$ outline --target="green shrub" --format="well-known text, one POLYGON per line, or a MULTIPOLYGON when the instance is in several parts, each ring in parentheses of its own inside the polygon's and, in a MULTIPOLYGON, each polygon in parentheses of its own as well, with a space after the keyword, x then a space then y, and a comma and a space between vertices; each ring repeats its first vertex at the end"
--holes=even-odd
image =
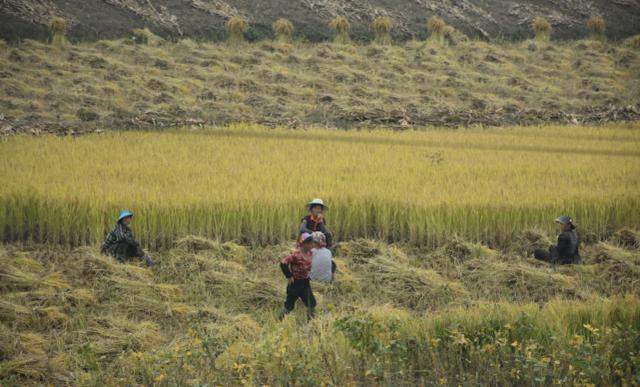
POLYGON ((137 44, 143 44, 145 45, 149 43, 151 35, 151 32, 146 28, 142 29, 133 29, 132 32, 132 41, 137 44))
POLYGON ((94 111, 83 107, 83 108, 78 109, 77 113, 76 114, 78 118, 82 121, 88 122, 89 121, 95 121, 99 119, 99 114, 94 111))

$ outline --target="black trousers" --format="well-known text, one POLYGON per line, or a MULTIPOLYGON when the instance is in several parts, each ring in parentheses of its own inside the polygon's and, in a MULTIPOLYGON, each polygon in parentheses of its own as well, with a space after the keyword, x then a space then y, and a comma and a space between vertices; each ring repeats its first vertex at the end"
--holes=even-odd
POLYGON ((286 294, 287 294, 285 303, 284 304, 284 308, 287 313, 293 310, 297 299, 300 299, 303 303, 308 309, 313 310, 316 306, 316 300, 313 294, 310 283, 309 278, 304 280, 297 280, 287 286, 286 294))
POLYGON ((579 264, 581 261, 579 256, 574 257, 570 258, 566 258, 560 257, 556 246, 551 246, 548 250, 542 249, 534 249, 534 256, 536 259, 554 264, 564 265, 569 264, 579 264))
POLYGON ((552 248, 546 249, 541 249, 539 248, 534 250, 534 257, 539 260, 548 262, 553 263, 554 259, 553 260, 553 255, 552 248))
POLYGON ((124 262, 129 259, 134 257, 138 258, 142 258, 145 256, 144 252, 138 243, 121 242, 116 246, 114 250, 114 254, 117 260, 121 262, 124 262))

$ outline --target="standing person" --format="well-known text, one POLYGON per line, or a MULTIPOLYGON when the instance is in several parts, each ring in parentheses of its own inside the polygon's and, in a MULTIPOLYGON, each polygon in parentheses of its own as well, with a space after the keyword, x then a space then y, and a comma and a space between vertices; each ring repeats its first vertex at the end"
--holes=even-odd
POLYGON ((313 318, 315 313, 316 301, 311 288, 309 275, 312 263, 312 256, 313 238, 309 233, 304 233, 301 237, 301 242, 296 250, 281 261, 280 267, 288 282, 286 290, 286 298, 283 309, 280 315, 281 319, 294 309, 295 303, 298 298, 302 301, 307 308, 307 316, 309 319, 313 318))
POLYGON ((307 204, 309 214, 303 218, 299 232, 301 236, 304 233, 322 232, 325 236, 326 244, 327 248, 332 248, 332 235, 326 226, 324 212, 328 209, 322 199, 316 198, 307 204))
POLYGON ((321 232, 316 232, 312 233, 314 243, 314 246, 312 250, 312 265, 310 273, 310 280, 315 281, 329 283, 334 281, 335 278, 336 266, 335 262, 332 258, 332 254, 330 250, 326 248, 326 243, 324 234, 321 232))
POLYGON ((101 253, 113 256, 121 263, 130 258, 135 257, 143 259, 148 266, 153 266, 154 262, 143 250, 138 242, 134 237, 131 228, 129 227, 134 215, 131 211, 125 210, 120 212, 115 228, 107 235, 101 247, 101 253))
POLYGON ((555 221, 560 227, 560 232, 556 246, 550 246, 548 250, 542 249, 536 249, 534 252, 534 257, 540 260, 556 264, 568 264, 581 263, 581 258, 579 254, 579 241, 575 226, 571 218, 563 215, 557 218, 555 221))

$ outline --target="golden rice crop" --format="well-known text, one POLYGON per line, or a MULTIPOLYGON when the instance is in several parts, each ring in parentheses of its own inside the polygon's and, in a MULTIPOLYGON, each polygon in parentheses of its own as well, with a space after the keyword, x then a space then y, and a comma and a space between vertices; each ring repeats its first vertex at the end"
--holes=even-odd
POLYGON ((4 181, 0 191, 0 230, 3 239, 62 243, 73 245, 98 242, 113 225, 118 210, 128 208, 137 213, 133 230, 146 245, 161 246, 190 234, 221 240, 236 240, 245 243, 272 243, 293 238, 307 201, 318 196, 329 202, 328 224, 340 240, 362 237, 418 243, 438 243, 455 234, 474 240, 502 243, 526 228, 552 232, 556 215, 567 213, 575 218, 582 232, 604 237, 617 227, 638 227, 640 176, 639 131, 621 127, 537 127, 508 129, 350 132, 318 130, 296 131, 239 126, 231 128, 197 132, 175 131, 160 133, 109 133, 75 138, 14 136, 0 141, 0 173, 4 181))

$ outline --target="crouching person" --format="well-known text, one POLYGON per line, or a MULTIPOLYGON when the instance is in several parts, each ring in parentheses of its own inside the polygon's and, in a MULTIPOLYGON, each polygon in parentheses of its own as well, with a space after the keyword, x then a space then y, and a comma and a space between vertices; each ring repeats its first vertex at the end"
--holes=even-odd
POLYGON ((581 263, 581 258, 579 254, 579 242, 575 226, 571 218, 567 216, 561 216, 554 221, 560 226, 560 232, 556 246, 550 246, 548 250, 542 249, 537 249, 533 252, 536 259, 556 264, 577 264, 581 263))
POLYGON ((138 242, 134 237, 131 229, 129 226, 133 217, 133 213, 127 210, 125 210, 120 213, 115 227, 107 236, 101 248, 101 253, 112 256, 122 263, 129 259, 134 257, 142 259, 148 266, 152 266, 154 263, 150 257, 145 253, 138 242))
POLYGON ((313 318, 315 313, 316 301, 311 288, 309 276, 312 264, 312 257, 313 237, 307 233, 301 235, 301 241, 298 248, 292 253, 283 259, 280 265, 282 271, 288 281, 286 292, 286 298, 283 309, 280 315, 280 319, 293 310, 297 299, 300 299, 307 308, 307 316, 309 319, 313 318))
POLYGON ((332 253, 326 246, 326 236, 321 232, 314 232, 312 234, 314 245, 312 252, 312 265, 310 273, 310 279, 313 281, 329 283, 335 280, 336 265, 335 262, 332 258, 332 253))

